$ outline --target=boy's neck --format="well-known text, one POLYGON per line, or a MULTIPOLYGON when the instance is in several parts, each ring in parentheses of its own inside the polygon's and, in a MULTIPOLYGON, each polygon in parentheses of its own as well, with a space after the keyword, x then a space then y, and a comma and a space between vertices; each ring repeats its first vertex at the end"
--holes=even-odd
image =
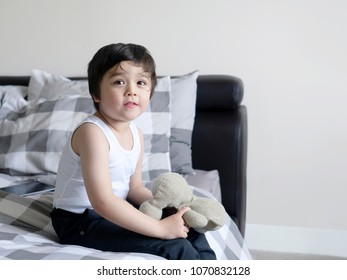
POLYGON ((122 122, 112 121, 99 111, 97 111, 94 115, 99 118, 104 122, 105 122, 107 126, 109 126, 111 130, 112 130, 116 133, 122 134, 128 131, 129 127, 129 122, 122 122))

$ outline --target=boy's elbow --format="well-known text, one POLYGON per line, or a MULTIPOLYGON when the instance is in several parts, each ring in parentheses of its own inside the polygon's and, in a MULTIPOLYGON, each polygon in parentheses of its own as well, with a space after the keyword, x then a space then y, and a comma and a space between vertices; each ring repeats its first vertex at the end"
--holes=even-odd
POLYGON ((99 215, 103 217, 105 217, 106 213, 107 213, 109 208, 110 208, 110 203, 111 203, 109 198, 99 198, 91 200, 91 204, 95 212, 99 215))

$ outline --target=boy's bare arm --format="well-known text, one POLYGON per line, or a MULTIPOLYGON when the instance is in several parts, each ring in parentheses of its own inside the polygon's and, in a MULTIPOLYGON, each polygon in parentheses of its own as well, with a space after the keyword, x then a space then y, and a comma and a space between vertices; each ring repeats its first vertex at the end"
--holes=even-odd
POLYGON ((144 140, 143 135, 140 129, 138 129, 139 137, 140 138, 141 152, 140 157, 137 164, 135 173, 131 176, 130 181, 129 189, 128 198, 131 202, 139 206, 140 205, 145 201, 150 199, 154 197, 153 196, 150 190, 149 190, 143 186, 142 175, 142 166, 144 154, 144 140))

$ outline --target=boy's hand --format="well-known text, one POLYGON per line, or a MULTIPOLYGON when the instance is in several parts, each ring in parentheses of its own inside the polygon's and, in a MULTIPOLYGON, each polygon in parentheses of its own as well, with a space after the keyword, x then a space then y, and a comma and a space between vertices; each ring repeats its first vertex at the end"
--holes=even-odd
POLYGON ((185 222, 183 218, 184 213, 191 209, 189 207, 185 207, 179 210, 174 214, 160 221, 161 224, 163 228, 163 239, 164 239, 187 238, 189 230, 189 229, 185 224, 185 222))

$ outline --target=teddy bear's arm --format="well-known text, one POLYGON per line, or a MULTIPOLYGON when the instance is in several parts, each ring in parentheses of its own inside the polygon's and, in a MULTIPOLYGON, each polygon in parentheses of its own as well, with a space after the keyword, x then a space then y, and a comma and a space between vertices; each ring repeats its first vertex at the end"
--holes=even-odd
POLYGON ((144 201, 140 206, 139 210, 144 213, 158 220, 160 220, 162 216, 162 212, 164 212, 159 208, 157 207, 152 205, 150 202, 151 201, 144 201))
POLYGON ((197 212, 193 210, 188 210, 183 216, 183 218, 187 224, 188 225, 193 228, 203 228, 207 225, 208 221, 208 219, 204 216, 197 212))

